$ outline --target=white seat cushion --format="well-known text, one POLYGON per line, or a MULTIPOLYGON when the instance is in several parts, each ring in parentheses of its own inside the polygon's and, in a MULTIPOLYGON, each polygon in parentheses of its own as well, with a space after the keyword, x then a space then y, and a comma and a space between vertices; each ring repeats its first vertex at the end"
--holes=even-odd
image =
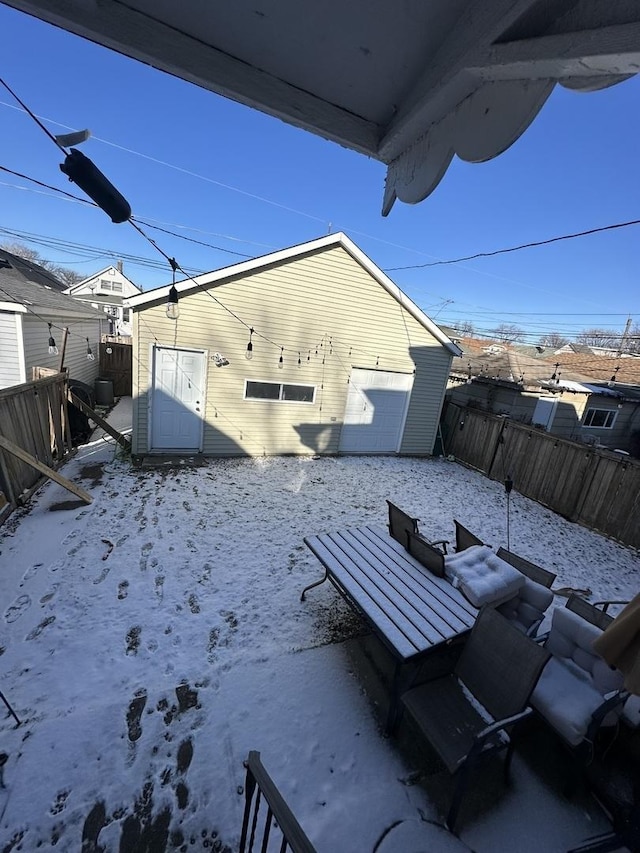
POLYGON ((478 608, 486 604, 496 605, 514 597, 525 583, 525 577, 516 569, 501 559, 487 546, 474 545, 464 550, 445 557, 445 575, 453 585, 459 587, 469 602, 478 608))
POLYGON ((583 741, 593 713, 604 701, 603 695, 594 687, 584 671, 575 665, 567 665, 552 656, 547 663, 531 696, 531 704, 570 745, 577 746, 583 741))

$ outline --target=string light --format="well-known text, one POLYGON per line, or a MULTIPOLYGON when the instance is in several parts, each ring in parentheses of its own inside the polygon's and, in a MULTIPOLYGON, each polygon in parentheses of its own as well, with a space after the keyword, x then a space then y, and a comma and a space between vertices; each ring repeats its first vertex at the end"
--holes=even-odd
POLYGON ((247 360, 251 360, 253 357, 253 350, 252 337, 254 333, 254 329, 251 327, 249 330, 249 336, 250 334, 249 340, 247 344, 245 356, 247 360))
POLYGON ((302 363, 301 360, 301 354, 299 351, 298 363, 298 367, 300 368, 302 363))
POLYGON ((58 355, 58 348, 54 339, 52 335, 52 323, 48 323, 49 333, 48 346, 48 350, 49 354, 54 355, 58 355))
POLYGON ((281 352, 278 363, 278 367, 279 369, 283 369, 284 365, 284 361, 283 357, 284 347, 281 347, 281 352))
POLYGON ((86 339, 87 343, 87 351, 86 356, 88 361, 94 361, 95 357, 90 345, 88 336, 86 339))
POLYGON ((177 265, 175 258, 170 258, 169 262, 172 268, 172 274, 173 276, 172 285, 169 291, 166 308, 166 314, 169 319, 174 320, 178 320, 180 311, 178 303, 178 293, 175 284, 175 276, 177 265))

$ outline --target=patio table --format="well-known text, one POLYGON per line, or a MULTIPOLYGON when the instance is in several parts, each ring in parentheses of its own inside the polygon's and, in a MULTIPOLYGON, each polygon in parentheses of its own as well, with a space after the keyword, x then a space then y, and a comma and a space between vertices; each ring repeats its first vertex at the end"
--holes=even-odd
POLYGON ((345 599, 365 620, 391 653, 395 663, 386 731, 391 731, 396 723, 399 697, 410 685, 418 664, 429 654, 467 633, 475 622, 478 611, 448 580, 433 575, 415 559, 383 529, 366 526, 357 528, 306 537, 304 541, 325 568, 324 577, 306 587, 300 596, 303 601, 308 590, 328 580, 345 599))

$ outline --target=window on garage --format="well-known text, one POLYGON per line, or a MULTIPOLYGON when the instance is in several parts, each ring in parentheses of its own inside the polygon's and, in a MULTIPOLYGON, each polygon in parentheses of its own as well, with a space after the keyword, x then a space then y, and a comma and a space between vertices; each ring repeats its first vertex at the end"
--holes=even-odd
POLYGON ((245 399, 279 401, 284 402, 313 403, 315 396, 315 386, 284 383, 279 383, 264 381, 255 381, 245 380, 245 399))

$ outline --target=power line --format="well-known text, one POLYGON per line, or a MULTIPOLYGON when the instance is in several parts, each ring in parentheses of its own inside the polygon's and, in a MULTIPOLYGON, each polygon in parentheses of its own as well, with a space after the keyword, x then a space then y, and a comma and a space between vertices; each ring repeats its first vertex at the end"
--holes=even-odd
POLYGON ((640 220, 626 221, 570 234, 555 237, 488 252, 482 252, 459 258, 398 267, 386 268, 385 272, 413 269, 455 264, 480 258, 490 257, 522 250, 577 238, 640 224, 640 220))
MULTIPOLYGON (((250 258, 255 257, 250 254, 242 253, 182 235, 148 222, 141 218, 131 216, 131 222, 139 222, 149 227, 186 241, 229 254, 246 258, 250 258)), ((96 208, 99 206, 96 203, 63 190, 16 171, 4 166, 0 165, 0 170, 13 175, 59 194, 71 200, 83 203, 96 208)))

